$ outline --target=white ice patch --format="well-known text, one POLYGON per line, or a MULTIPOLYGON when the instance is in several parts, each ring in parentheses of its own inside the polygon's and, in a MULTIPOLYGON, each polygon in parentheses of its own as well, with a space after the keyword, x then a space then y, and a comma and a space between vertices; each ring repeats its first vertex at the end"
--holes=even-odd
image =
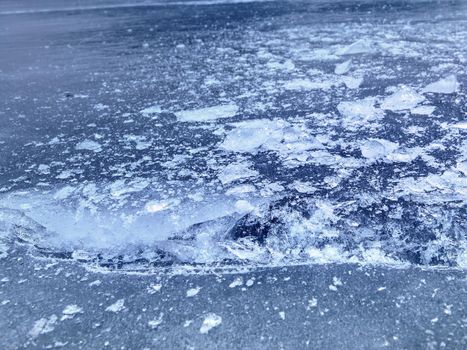
POLYGON ((53 331, 58 318, 56 315, 53 315, 48 318, 42 318, 38 320, 35 322, 33 327, 29 332, 29 336, 32 338, 37 338, 39 335, 49 333, 53 331))
POLYGON ((200 292, 201 288, 202 287, 194 287, 196 288, 191 288, 187 290, 186 295, 188 297, 193 297, 195 296, 200 292))
POLYGON ((200 333, 205 334, 212 330, 214 328, 219 326, 222 322, 222 317, 217 315, 213 313, 210 313, 205 316, 202 325, 200 329, 200 333))
POLYGON ((336 65, 334 70, 335 74, 341 75, 347 73, 350 69, 352 60, 348 60, 346 61, 345 61, 336 65))
POLYGON ((357 129, 360 127, 364 126, 369 122, 380 117, 382 111, 375 107, 375 98, 369 97, 361 100, 351 101, 345 101, 340 103, 337 107, 338 110, 343 117, 342 121, 345 126, 352 130, 357 129))
POLYGON ((326 90, 331 88, 333 84, 331 81, 312 81, 308 79, 294 79, 294 80, 287 82, 283 85, 286 90, 326 90))
POLYGON ((451 125, 451 127, 458 129, 467 130, 467 121, 461 121, 463 122, 459 122, 451 125))
POLYGON ((85 150, 92 151, 97 153, 101 151, 102 151, 102 146, 97 142, 90 140, 84 140, 76 145, 75 148, 77 150, 85 150))
POLYGON ((77 305, 73 304, 69 304, 71 305, 67 305, 62 312, 65 315, 71 316, 76 314, 84 312, 83 311, 83 309, 77 305))
POLYGON ((419 104, 425 100, 425 97, 419 94, 413 89, 407 86, 403 86, 390 96, 384 99, 381 104, 381 108, 385 110, 396 111, 394 112, 410 109, 415 107, 419 104))
POLYGON ((232 117, 236 115, 239 109, 237 105, 233 103, 228 104, 216 106, 197 109, 180 111, 175 113, 178 120, 184 122, 202 122, 211 121, 224 118, 228 118, 232 117))
POLYGON ((219 172, 218 177, 222 184, 226 185, 236 181, 241 180, 253 178, 258 176, 259 174, 257 171, 250 168, 252 165, 247 162, 243 162, 239 163, 231 163, 226 166, 219 172))
POLYGON ((340 56, 345 55, 352 55, 359 54, 372 53, 376 51, 376 49, 374 45, 370 40, 366 39, 361 39, 349 45, 336 50, 336 54, 340 56))
POLYGON ((435 106, 425 105, 421 106, 420 106, 413 108, 410 110, 412 114, 420 115, 424 115, 428 116, 432 115, 436 108, 435 106))
POLYGON ((447 77, 446 77, 428 85, 422 90, 422 93, 433 93, 450 94, 454 93, 458 90, 459 86, 459 84, 455 75, 451 75, 447 77))
POLYGON ((125 309, 124 303, 124 299, 119 299, 114 303, 108 306, 108 307, 104 310, 108 312, 112 312, 116 313, 121 311, 125 309))
POLYGON ((374 161, 382 158, 387 156, 395 151, 399 146, 397 143, 392 142, 382 139, 369 139, 363 143, 360 147, 363 156, 369 160, 374 161))

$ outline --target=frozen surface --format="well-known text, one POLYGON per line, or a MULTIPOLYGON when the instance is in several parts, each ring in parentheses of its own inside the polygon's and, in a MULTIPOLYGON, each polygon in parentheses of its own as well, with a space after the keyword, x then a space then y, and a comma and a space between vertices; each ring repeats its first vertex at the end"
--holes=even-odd
MULTIPOLYGON (((423 327, 405 336, 433 347, 462 348, 465 343, 461 302, 466 300, 463 276, 467 267, 467 156, 466 85, 467 9, 464 1, 148 1, 100 0, 27 2, 4 0, 0 12, 0 54, 0 259, 6 280, 13 280, 22 263, 32 288, 42 283, 43 292, 66 288, 66 279, 52 276, 87 270, 89 281, 77 277, 69 288, 100 288, 99 311, 115 321, 147 306, 127 295, 126 277, 141 273, 144 293, 156 298, 164 293, 164 284, 152 276, 179 276, 177 293, 193 302, 206 296, 208 284, 182 274, 236 273, 209 297, 220 303, 220 309, 200 307, 194 316, 174 316, 162 306, 139 320, 149 332, 162 331, 170 340, 168 324, 189 337, 217 337, 232 326, 233 311, 227 312, 224 295, 233 295, 238 309, 248 305, 239 294, 256 287, 280 305, 254 304, 269 312, 273 328, 263 334, 266 344, 281 344, 272 335, 282 323, 285 337, 293 330, 300 312, 291 310, 258 282, 265 271, 286 267, 307 275, 322 270, 323 287, 295 302, 323 316, 331 312, 334 299, 347 285, 339 265, 358 275, 349 294, 358 295, 359 277, 373 298, 388 306, 402 321, 400 295, 416 310, 418 297, 427 297, 423 310, 439 307, 430 319, 417 320, 423 327), (401 289, 390 299, 379 297, 391 288, 382 282, 408 280, 410 275, 419 282, 430 275, 429 290, 401 289), (441 303, 430 297, 445 279, 454 276, 457 290, 447 289, 441 303), (380 276, 375 280, 364 279, 360 268, 380 276), (329 304, 321 308, 323 294, 330 295, 329 304), (457 336, 447 336, 450 326, 457 336)), ((92 316, 82 298, 60 299, 55 310, 47 310, 55 303, 47 298, 47 307, 34 309, 29 320, 8 328, 10 340, 16 332, 29 337, 21 344, 88 347, 68 339, 50 338, 60 327, 92 316)), ((11 314, 25 315, 9 282, 1 282, 0 304, 11 314)), ((404 326, 391 324, 390 331, 367 338, 366 349, 393 343, 404 326)), ((289 290, 288 280, 280 280, 278 290, 289 290)), ((385 308, 367 311, 382 317, 385 308)), ((341 344, 327 348, 350 348, 340 337, 341 344)), ((329 334, 329 328, 315 328, 319 334, 329 334)), ((300 281, 289 288, 300 289, 300 281)), ((415 344, 408 341, 398 348, 415 344)))

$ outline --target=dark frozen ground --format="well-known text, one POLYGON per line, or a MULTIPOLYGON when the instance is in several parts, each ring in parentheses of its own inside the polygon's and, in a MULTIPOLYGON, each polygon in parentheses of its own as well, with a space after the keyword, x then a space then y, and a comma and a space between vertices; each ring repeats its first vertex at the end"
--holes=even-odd
MULTIPOLYGON (((336 164, 309 164, 294 169, 282 168, 279 154, 246 155, 262 178, 288 185, 298 179, 311 182, 323 198, 330 194, 345 201, 367 190, 381 195, 376 202, 376 219, 358 206, 356 218, 380 228, 391 219, 417 244, 439 238, 423 235, 431 230, 448 234, 439 241, 449 243, 435 251, 447 259, 427 260, 434 265, 456 265, 457 250, 465 238, 465 196, 455 184, 440 195, 433 190, 425 199, 427 216, 418 215, 425 206, 416 201, 406 202, 388 193, 397 213, 408 202, 407 223, 380 211, 387 187, 406 176, 438 175, 464 160, 459 156, 466 135, 445 127, 465 120, 465 89, 450 95, 428 95, 425 102, 437 107, 435 116, 414 116, 407 112, 387 112, 375 130, 343 128, 335 122, 341 119, 336 107, 340 102, 390 94, 384 89, 404 83, 420 88, 448 74, 456 74, 460 83, 465 83, 465 1, 283 1, 186 5, 136 1, 1 1, 0 5, 0 191, 6 195, 20 191, 34 195, 42 190, 52 192, 62 185, 77 186, 138 178, 162 181, 153 192, 166 188, 164 181, 174 181, 177 188, 199 173, 218 192, 217 170, 208 169, 210 160, 224 165, 238 159, 217 149, 221 137, 202 125, 176 122, 173 112, 235 101, 241 111, 228 122, 258 118, 305 118, 314 111, 326 114, 322 120, 307 119, 309 130, 345 141, 330 151, 343 157, 336 164), (278 85, 317 68, 332 76, 336 63, 348 59, 302 61, 294 50, 350 44, 367 35, 396 48, 403 54, 374 53, 351 57, 357 73, 365 78, 359 90, 337 86, 325 91, 286 91, 264 87, 271 82, 278 85), (322 179, 347 169, 340 162, 359 157, 358 141, 377 136, 410 147, 428 148, 431 143, 444 145, 430 154, 435 161, 365 163, 337 187, 329 188, 322 179), (290 58, 297 64, 293 72, 265 69, 267 63, 255 55, 268 48, 282 63, 290 58), (88 138, 102 143, 101 153, 77 151, 76 144, 88 138), (127 133, 146 137, 153 145, 142 151, 123 138, 127 133), (187 162, 164 168, 173 158, 205 146, 187 162), (164 111, 151 119, 141 115, 140 110, 157 103, 164 111), (206 76, 223 81, 221 86, 205 84, 206 76), (411 128, 428 130, 419 134, 404 133, 411 128), (47 171, 40 170, 40 165, 50 166, 47 171), (60 175, 71 169, 70 177, 60 175)), ((421 259, 411 258, 408 268, 338 264, 258 268, 243 273, 175 274, 174 270, 134 273, 91 269, 84 263, 42 256, 30 246, 18 244, 16 237, 4 243, 0 238, 0 348, 5 349, 283 349, 465 349, 467 345, 467 276, 462 268, 416 266, 421 259), (221 323, 206 334, 199 332, 203 321, 211 312, 223 318, 221 323), (118 312, 106 311, 107 307, 123 298, 125 307, 118 312), (65 307, 76 304, 78 313, 64 316, 65 307), (201 287, 197 295, 187 298, 188 289, 201 287), (229 287, 240 276, 242 286, 229 287)), ((102 206, 124 208, 126 199, 108 197, 102 206)), ((152 194, 147 190, 130 198, 140 205, 152 194)))
POLYGON ((1 344, 3 349, 37 348, 98 349, 358 349, 465 349, 467 342, 467 320, 466 315, 467 281, 465 272, 453 270, 435 270, 415 268, 401 269, 378 267, 361 267, 354 265, 318 265, 263 269, 246 273, 168 276, 164 274, 135 275, 93 272, 71 263, 35 260, 18 249, 9 260, 0 260, 1 344), (59 317, 49 332, 35 336, 30 333, 36 321, 42 318, 49 319, 53 315, 59 317), (205 334, 199 333, 204 317, 210 312, 222 317, 222 323, 205 334), (60 320, 67 305, 77 305, 82 310, 69 319, 60 320), (124 309, 117 313, 104 310, 119 299, 124 299, 124 309), (187 289, 201 287, 194 297, 186 297, 187 289), (244 280, 242 286, 228 287, 238 276, 244 280), (148 322, 154 320, 162 321, 153 328, 148 322), (161 285, 157 292, 150 285, 161 285))

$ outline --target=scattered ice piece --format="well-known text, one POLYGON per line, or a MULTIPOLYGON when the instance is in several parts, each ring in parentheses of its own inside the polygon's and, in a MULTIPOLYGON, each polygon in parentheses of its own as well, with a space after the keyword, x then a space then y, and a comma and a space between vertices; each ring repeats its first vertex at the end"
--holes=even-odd
POLYGON ((82 308, 74 304, 69 304, 71 305, 67 305, 62 312, 65 315, 74 315, 78 313, 82 313, 83 312, 82 308))
POLYGON ((149 107, 148 107, 140 111, 141 114, 145 115, 161 113, 162 111, 161 107, 158 105, 154 105, 149 107))
POLYGON ((228 165, 224 167, 220 173, 218 174, 218 178, 224 186, 225 185, 238 180, 250 178, 258 176, 260 174, 256 170, 250 169, 251 164, 246 162, 240 163, 233 163, 228 165))
POLYGON ((146 212, 150 213, 154 213, 167 210, 179 204, 180 204, 180 200, 176 199, 171 200, 153 201, 148 202, 145 206, 145 208, 146 212))
POLYGON ((57 315, 53 315, 48 318, 42 318, 38 320, 35 322, 33 327, 29 332, 30 337, 35 338, 37 338, 39 335, 48 333, 53 331, 54 330, 54 326, 58 319, 57 315))
POLYGON ((435 93, 450 94, 454 93, 458 90, 459 84, 455 75, 450 75, 448 76, 428 85, 422 90, 422 93, 435 93))
POLYGON ((435 111, 436 107, 434 106, 426 105, 421 106, 415 107, 410 110, 412 114, 425 115, 430 115, 435 111))
POLYGON ((342 286, 343 284, 340 278, 334 276, 333 279, 333 284, 336 286, 342 286))
POLYGON ((100 280, 96 280, 94 281, 90 283, 89 282, 89 286, 97 286, 101 285, 102 282, 100 280))
POLYGON ((347 88, 351 89, 355 89, 359 88, 363 81, 363 78, 361 77, 357 77, 346 76, 342 77, 342 81, 343 81, 347 88))
POLYGON ((283 320, 285 320, 285 312, 284 311, 280 311, 279 314, 280 318, 283 320))
POLYGON ((337 287, 334 285, 329 285, 329 289, 333 291, 337 291, 337 287))
POLYGON ((342 56, 343 55, 351 55, 356 54, 371 53, 375 51, 375 49, 371 41, 367 39, 361 39, 347 46, 341 48, 336 51, 336 55, 342 56))
POLYGON ((187 290, 186 295, 188 297, 193 297, 198 294, 201 289, 201 287, 194 287, 196 288, 191 288, 187 290))
POLYGON ((247 280, 245 284, 248 288, 249 287, 253 286, 254 282, 254 278, 251 278, 247 280))
POLYGON ((162 323, 163 317, 164 314, 162 312, 157 319, 155 319, 148 321, 148 325, 151 329, 155 329, 162 323))
POLYGON ((336 63, 335 71, 334 69, 335 74, 341 75, 347 73, 350 69, 351 64, 351 60, 347 60, 347 61, 337 64, 336 63))
POLYGON ((312 299, 308 300, 308 308, 312 308, 317 306, 318 302, 318 300, 317 299, 313 297, 312 299))
POLYGON ((150 284, 150 285, 147 289, 149 294, 153 294, 160 291, 162 287, 162 285, 160 284, 150 284))
POLYGON ((257 190, 256 189, 253 185, 245 184, 243 185, 236 186, 227 190, 226 193, 228 195, 234 195, 239 196, 244 194, 247 193, 255 192, 257 190))
POLYGON ((240 277, 236 277, 232 283, 230 283, 229 287, 232 288, 239 287, 237 286, 242 286, 243 284, 243 279, 240 275, 240 277))
POLYGON ((287 90, 317 90, 321 89, 325 90, 331 88, 333 84, 329 81, 312 81, 308 79, 294 79, 284 84, 284 88, 287 90))
POLYGON ((384 99, 381 104, 381 108, 385 110, 400 111, 413 108, 425 100, 425 97, 419 94, 413 89, 406 86, 402 86, 401 88, 390 96, 384 99))
POLYGON ((294 188, 297 192, 302 193, 312 193, 316 192, 317 188, 313 186, 309 183, 303 182, 297 180, 292 183, 292 188, 294 188))
POLYGON ((245 213, 250 212, 256 209, 256 207, 252 205, 249 201, 245 200, 238 200, 237 202, 236 200, 235 206, 236 210, 240 213, 245 213))
POLYGON ((460 129, 467 130, 467 121, 463 121, 455 124, 452 124, 451 127, 460 129))
POLYGON ((211 330, 216 327, 217 327, 222 323, 222 319, 221 316, 219 316, 213 313, 210 313, 206 315, 204 320, 200 329, 200 333, 205 334, 206 334, 211 330))
POLYGON ((363 157, 373 161, 384 157, 390 154, 396 150, 400 146, 396 143, 392 142, 382 139, 367 139, 360 147, 363 157))
POLYGON ((75 187, 66 185, 68 186, 65 186, 56 192, 54 196, 54 199, 61 200, 68 198, 75 190, 75 187))
POLYGON ((97 153, 103 150, 100 144, 94 141, 90 140, 84 140, 76 145, 75 149, 78 150, 87 150, 92 151, 97 153))
POLYGON ((112 312, 119 312, 123 310, 125 308, 124 303, 124 299, 120 299, 106 308, 105 311, 112 312))
POLYGON ((338 111, 343 116, 342 122, 346 127, 352 130, 359 129, 357 128, 367 126, 368 122, 375 119, 380 117, 382 114, 381 110, 375 107, 375 98, 369 97, 364 99, 353 101, 344 101, 339 103, 337 107, 338 111))
POLYGON ((380 287, 376 290, 379 292, 386 290, 386 287, 380 287))
POLYGON ((239 109, 237 105, 233 103, 228 104, 210 107, 191 110, 180 111, 175 113, 175 114, 179 121, 186 122, 199 122, 210 121, 223 118, 228 118, 232 117, 236 115, 239 109))

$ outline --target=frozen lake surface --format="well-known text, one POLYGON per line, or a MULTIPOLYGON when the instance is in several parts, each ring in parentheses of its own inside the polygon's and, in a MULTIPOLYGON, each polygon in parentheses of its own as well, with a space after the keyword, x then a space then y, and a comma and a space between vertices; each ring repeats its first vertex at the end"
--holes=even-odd
POLYGON ((3 348, 33 347, 103 348, 107 341, 109 348, 224 348, 238 342, 237 348, 364 348, 462 348, 466 346, 467 192, 467 3, 463 1, 196 1, 50 0, 37 2, 5 0, 0 7, 0 305, 0 329, 8 329, 3 348))

